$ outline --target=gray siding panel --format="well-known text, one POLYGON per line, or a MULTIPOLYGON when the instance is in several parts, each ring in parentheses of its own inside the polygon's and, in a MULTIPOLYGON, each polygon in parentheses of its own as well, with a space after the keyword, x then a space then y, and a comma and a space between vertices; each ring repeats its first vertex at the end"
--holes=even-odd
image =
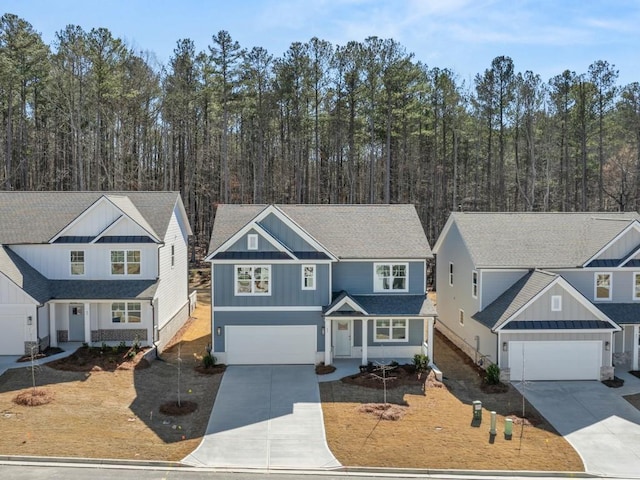
POLYGON ((368 339, 367 346, 421 346, 424 340, 424 321, 421 319, 409 319, 409 337, 408 342, 375 342, 374 340, 375 320, 369 320, 368 325, 367 337, 368 339))
POLYGON ((260 223, 265 229, 279 240, 293 251, 317 251, 309 243, 304 240, 295 232, 274 215, 272 214, 264 218, 260 223))
MULTIPOLYGON (((380 262, 354 262, 344 261, 333 264, 333 292, 346 291, 353 295, 365 295, 382 292, 374 292, 374 263, 380 262)), ((425 285, 424 262, 420 261, 408 262, 408 292, 397 292, 405 294, 425 294, 425 285)))
POLYGON ((361 347, 362 345, 362 320, 358 320, 356 319, 353 323, 353 346, 356 347, 361 347))
POLYGON ((482 299, 482 304, 479 310, 483 310, 513 285, 529 271, 524 269, 523 270, 487 271, 482 270, 482 288, 481 293, 482 299))
POLYGON ((514 320, 596 320, 600 319, 589 310, 559 285, 556 284, 521 313, 514 318, 514 320), (551 311, 551 296, 558 295, 562 297, 562 311, 551 311))
POLYGON ((271 264, 271 295, 263 296, 235 296, 234 291, 234 264, 213 264, 214 273, 213 278, 214 283, 213 288, 214 292, 215 306, 321 306, 329 304, 329 264, 316 264, 316 290, 302 290, 302 268, 300 264, 271 264))
POLYGON ((225 344, 225 326, 249 326, 253 325, 258 326, 281 325, 317 325, 317 351, 320 352, 324 351, 324 337, 322 334, 322 328, 324 325, 324 320, 320 311, 316 312, 275 312, 271 311, 233 312, 224 312, 214 311, 214 327, 213 332, 214 352, 224 352, 225 344), (221 335, 217 335, 217 328, 221 327, 221 335))
POLYGON ((627 256, 631 251, 633 249, 637 248, 640 243, 640 232, 639 232, 632 228, 622 237, 602 253, 598 258, 601 259, 619 259, 627 256))
POLYGON ((633 300, 634 278, 634 273, 640 270, 631 271, 610 269, 612 270, 600 269, 598 271, 612 273, 612 301, 607 301, 595 300, 594 296, 595 270, 586 269, 584 270, 560 271, 557 272, 588 299, 596 303, 612 303, 631 303, 638 300, 633 300))
POLYGON ((248 251, 248 235, 253 234, 258 234, 258 250, 263 252, 267 251, 271 252, 274 251, 278 251, 278 249, 268 241, 260 234, 254 230, 252 228, 248 233, 244 235, 233 244, 227 251, 242 252, 248 251))

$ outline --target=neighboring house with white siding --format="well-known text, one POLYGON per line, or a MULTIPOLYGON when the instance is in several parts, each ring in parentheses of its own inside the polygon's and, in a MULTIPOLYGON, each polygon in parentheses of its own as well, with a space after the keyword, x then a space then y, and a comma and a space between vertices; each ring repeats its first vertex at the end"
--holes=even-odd
POLYGON ((485 366, 492 362, 498 364, 505 380, 577 380, 614 378, 614 365, 637 370, 639 366, 640 337, 640 216, 636 213, 466 213, 458 212, 451 215, 435 245, 437 305, 439 316, 438 328, 472 358, 485 366))
POLYGON ((207 260, 212 263, 212 322, 213 350, 219 361, 231 364, 295 364, 332 363, 335 358, 358 358, 365 364, 370 358, 405 359, 426 349, 433 357, 431 336, 436 313, 426 294, 426 262, 432 254, 415 208, 411 205, 221 205, 217 208, 207 260))
POLYGON ((137 341, 144 345, 155 345, 161 350, 189 316, 188 283, 188 237, 191 231, 180 195, 175 192, 7 192, 0 192, 0 333, 0 355, 28 353, 33 345, 43 348, 67 341, 114 344, 137 341))

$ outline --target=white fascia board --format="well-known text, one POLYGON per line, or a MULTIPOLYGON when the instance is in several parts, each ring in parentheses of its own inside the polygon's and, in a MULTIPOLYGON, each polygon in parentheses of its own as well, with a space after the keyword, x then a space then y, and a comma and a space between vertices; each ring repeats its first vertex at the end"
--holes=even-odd
MULTIPOLYGON (((0 271, 0 275, 1 275, 6 278, 9 282, 16 286, 16 288, 20 289, 30 300, 32 300, 33 304, 38 305, 38 306, 43 305, 24 290, 24 288, 19 285, 15 282, 8 276, 4 273, 0 271)), ((12 304, 2 304, 2 306, 12 306, 12 304)), ((20 305, 22 306, 24 304, 14 304, 16 305, 20 305)))
MULTIPOLYGON (((103 197, 125 216, 130 219, 133 223, 137 225, 144 231, 153 239, 158 243, 162 243, 162 240, 158 236, 153 230, 149 224, 148 228, 144 226, 137 221, 129 215, 106 195, 103 197)), ((145 223, 148 223, 146 219, 142 216, 133 203, 128 197, 126 197, 127 201, 131 204, 133 208, 145 223)))
POLYGON ((124 214, 118 217, 110 224, 101 231, 90 243, 96 243, 97 240, 105 235, 106 231, 107 232, 120 222, 124 217, 124 214))
POLYGON ((257 232, 266 240, 279 251, 285 253, 293 260, 298 260, 297 257, 280 242, 260 226, 257 222, 256 217, 239 230, 219 247, 217 249, 207 256, 206 261, 216 261, 212 259, 217 253, 224 252, 250 231, 254 230, 257 232))
POLYGON ((83 211, 68 224, 59 232, 53 237, 49 241, 49 243, 53 243, 66 232, 75 225, 86 215, 91 211, 96 208, 102 202, 108 201, 104 195, 103 195, 83 211))
POLYGON ((326 253, 332 260, 336 261, 339 259, 323 245, 300 226, 284 212, 275 205, 270 205, 259 213, 256 217, 254 221, 258 222, 264 219, 270 214, 274 214, 297 234, 319 251, 326 253))
POLYGON ((628 255, 627 261, 626 259, 622 264, 621 264, 616 268, 621 268, 627 266, 625 265, 640 253, 640 248, 637 248, 632 254, 628 255))
POLYGON ((454 215, 451 213, 437 240, 432 250, 433 253, 436 254, 440 248, 454 221, 454 215))
POLYGON ((192 228, 182 200, 179 193, 177 196, 175 207, 177 207, 184 224, 187 231, 185 232, 187 236, 192 236, 193 234, 192 228))
POLYGON ((293 258, 290 260, 262 259, 225 259, 221 260, 208 258, 204 260, 214 264, 234 264, 242 265, 240 264, 253 265, 259 264, 261 265, 268 264, 309 265, 330 264, 333 262, 329 260, 314 260, 293 258))
POLYGON ((640 233, 640 223, 636 220, 632 220, 628 226, 623 229, 620 233, 607 243, 597 252, 582 265, 584 267, 593 260, 596 259, 605 251, 612 245, 616 242, 623 236, 631 229, 633 228, 640 233))
POLYGON ((293 312, 298 311, 302 312, 317 311, 322 311, 322 306, 262 306, 258 307, 224 306, 215 306, 212 310, 219 312, 258 312, 262 311, 267 312, 293 312))
MULTIPOLYGON (((578 332, 583 333, 611 333, 612 327, 611 331, 610 329, 526 329, 508 330, 504 330, 500 333, 505 334, 510 334, 525 333, 529 334, 534 333, 543 333, 547 334, 552 333, 574 333, 578 332)), ((508 340, 510 341, 525 342, 530 341, 534 342, 539 341, 545 341, 543 340, 525 340, 520 339, 516 340, 508 340)), ((581 340, 566 340, 569 341, 583 341, 581 340)), ((619 328, 616 330, 620 330, 619 328)))
POLYGON ((357 304, 354 300, 347 296, 346 295, 343 299, 326 312, 325 311, 325 316, 328 316, 337 311, 344 306, 347 305, 352 308, 355 312, 359 312, 363 315, 369 315, 361 306, 357 304))

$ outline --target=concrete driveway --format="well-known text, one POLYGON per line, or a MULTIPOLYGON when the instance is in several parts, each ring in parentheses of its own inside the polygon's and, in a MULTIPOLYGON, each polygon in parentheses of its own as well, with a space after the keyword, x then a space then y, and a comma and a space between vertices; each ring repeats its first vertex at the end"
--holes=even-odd
POLYGON ((519 383, 513 383, 530 402, 570 443, 581 456, 587 472, 592 474, 628 478, 640 478, 640 411, 627 402, 622 396, 640 392, 640 379, 629 374, 616 372, 619 377, 626 379, 623 388, 609 388, 599 382, 593 381, 558 382, 527 382, 524 386, 519 383))
POLYGON ((203 441, 197 449, 184 459, 183 463, 196 466, 272 469, 329 469, 341 466, 329 450, 326 441, 318 384, 313 366, 288 366, 232 366, 227 369, 222 380, 203 441))

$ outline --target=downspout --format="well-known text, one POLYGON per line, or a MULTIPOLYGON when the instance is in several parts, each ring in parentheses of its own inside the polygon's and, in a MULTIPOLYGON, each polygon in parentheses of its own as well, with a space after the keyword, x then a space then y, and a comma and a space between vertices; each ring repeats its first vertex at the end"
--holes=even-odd
POLYGON ((155 306, 152 298, 150 301, 150 304, 152 312, 152 344, 155 349, 155 353, 156 359, 160 359, 158 351, 158 347, 156 343, 155 335, 156 329, 156 323, 155 306))

